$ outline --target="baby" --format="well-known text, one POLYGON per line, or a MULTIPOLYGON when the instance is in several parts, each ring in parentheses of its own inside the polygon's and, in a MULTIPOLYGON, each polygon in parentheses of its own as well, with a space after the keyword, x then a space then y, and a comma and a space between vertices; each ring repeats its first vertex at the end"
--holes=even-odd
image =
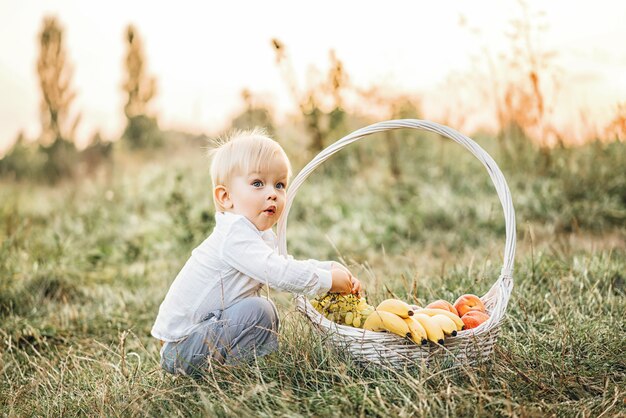
POLYGON ((259 129, 234 134, 211 152, 213 157, 211 168, 216 225, 212 233, 195 249, 173 282, 162 303, 151 334, 162 342, 161 355, 161 366, 169 372, 200 376, 209 359, 228 364, 236 364, 256 356, 262 356, 277 349, 278 314, 274 305, 269 299, 260 296, 260 289, 266 284, 273 288, 300 294, 314 295, 332 292, 344 294, 361 292, 361 284, 344 265, 331 261, 299 260, 278 255, 276 236, 272 229, 282 214, 286 199, 286 190, 291 173, 290 163, 282 147, 259 129))

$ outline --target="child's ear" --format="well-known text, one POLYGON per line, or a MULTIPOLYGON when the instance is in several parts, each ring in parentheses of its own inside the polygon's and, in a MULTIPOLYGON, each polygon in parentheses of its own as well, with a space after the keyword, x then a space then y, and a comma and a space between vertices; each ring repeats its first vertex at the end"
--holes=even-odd
POLYGON ((230 198, 228 191, 226 187, 222 185, 219 185, 215 187, 213 192, 215 201, 222 207, 226 209, 230 209, 234 206, 230 198))

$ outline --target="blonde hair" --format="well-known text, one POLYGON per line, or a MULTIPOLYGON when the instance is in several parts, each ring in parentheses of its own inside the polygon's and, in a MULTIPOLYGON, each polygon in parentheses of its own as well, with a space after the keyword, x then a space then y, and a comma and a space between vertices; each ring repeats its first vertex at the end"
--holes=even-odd
MULTIPOLYGON (((212 160, 210 172, 213 189, 219 185, 228 185, 234 176, 267 169, 271 161, 277 156, 284 158, 288 168, 288 178, 292 177, 291 165, 285 152, 279 143, 269 137, 264 129, 255 128, 251 130, 237 130, 224 137, 217 139, 213 148, 209 150, 209 156, 212 160)), ((223 211, 224 209, 214 200, 216 211, 223 211)))

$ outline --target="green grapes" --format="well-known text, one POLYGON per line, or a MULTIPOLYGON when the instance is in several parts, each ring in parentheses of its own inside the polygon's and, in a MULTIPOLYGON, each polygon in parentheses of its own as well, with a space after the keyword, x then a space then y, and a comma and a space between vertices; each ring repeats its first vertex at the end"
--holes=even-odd
POLYGON ((365 297, 351 294, 346 295, 342 295, 335 293, 329 293, 315 298, 310 301, 314 309, 331 321, 339 324, 348 325, 358 328, 362 326, 369 315, 374 311, 374 307, 368 304, 365 297))

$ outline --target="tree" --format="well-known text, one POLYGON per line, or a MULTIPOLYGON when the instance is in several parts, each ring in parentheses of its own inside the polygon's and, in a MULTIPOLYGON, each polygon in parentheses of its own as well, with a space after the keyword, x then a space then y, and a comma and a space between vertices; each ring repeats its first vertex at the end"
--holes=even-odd
POLYGON ((49 16, 44 18, 43 27, 39 37, 40 49, 37 68, 42 95, 41 112, 42 131, 40 141, 43 151, 46 155, 44 170, 48 179, 53 182, 59 178, 68 176, 72 174, 76 160, 77 152, 73 142, 74 134, 80 120, 80 115, 70 116, 70 107, 77 94, 71 86, 72 70, 68 63, 63 41, 63 29, 55 17, 49 16))
POLYGON ((148 115, 148 108, 150 101, 156 96, 156 79, 147 75, 142 41, 133 25, 129 25, 126 30, 127 53, 125 61, 126 79, 123 85, 123 91, 128 95, 124 110, 127 120, 127 125, 123 137, 128 141, 130 148, 138 148, 161 145, 162 141, 162 134, 158 127, 157 119, 148 115))
POLYGON ((58 139, 71 140, 80 119, 78 115, 72 120, 69 115, 71 105, 77 94, 71 87, 72 70, 67 62, 66 53, 63 43, 63 30, 55 17, 46 17, 39 37, 40 45, 40 51, 37 68, 42 95, 41 109, 42 127, 42 144, 47 145, 58 139))

